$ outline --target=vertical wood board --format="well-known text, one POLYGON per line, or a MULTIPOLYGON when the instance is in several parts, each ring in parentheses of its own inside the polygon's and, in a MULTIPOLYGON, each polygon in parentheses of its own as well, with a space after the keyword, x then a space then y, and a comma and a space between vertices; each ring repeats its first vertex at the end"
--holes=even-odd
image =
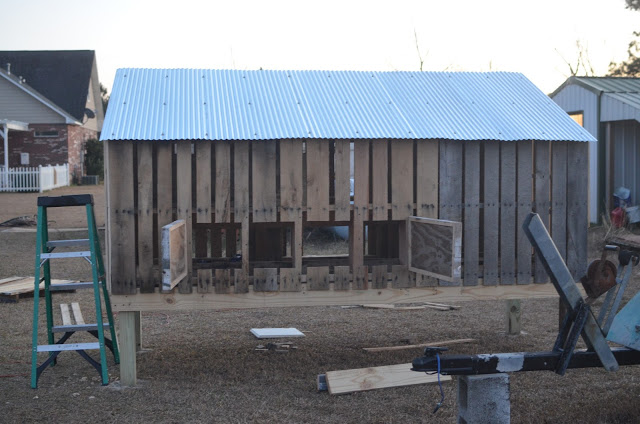
POLYGON ((334 290, 350 290, 350 271, 348 266, 334 266, 334 290))
POLYGON ((275 222, 277 217, 276 180, 276 141, 269 140, 256 142, 252 143, 252 172, 253 222, 275 222))
POLYGON ((255 292, 273 292, 278 291, 278 279, 277 268, 254 268, 254 277, 253 288, 255 292))
POLYGON ((154 235, 153 218, 153 150, 150 142, 137 143, 137 229, 138 239, 137 248, 138 262, 137 279, 139 283, 140 291, 143 293, 153 292, 155 288, 153 254, 153 239, 154 235))
MULTIPOLYGON (((535 209, 548 231, 550 230, 550 216, 549 212, 550 202, 550 168, 549 145, 549 141, 534 141, 534 148, 535 180, 535 209)), ((534 278, 534 283, 544 283, 548 281, 548 276, 541 260, 536 255, 535 259, 534 278)))
POLYGON ((294 268, 280 268, 280 291, 285 292, 298 292, 302 290, 301 278, 300 274, 298 270, 294 268))
POLYGON ((225 141, 219 141, 214 144, 215 150, 215 222, 220 223, 230 222, 231 218, 231 155, 229 142, 225 141))
POLYGON ((496 141, 488 141, 484 143, 484 197, 483 202, 484 206, 483 215, 483 285, 497 285, 499 282, 499 239, 500 221, 499 217, 500 209, 500 143, 496 141))
POLYGON ((586 274, 587 260, 588 200, 588 178, 589 174, 588 153, 588 143, 578 142, 572 142, 568 144, 567 154, 569 159, 567 182, 567 267, 576 281, 586 274))
POLYGON ((335 147, 334 159, 335 179, 334 193, 335 203, 335 221, 349 221, 351 208, 350 197, 351 190, 350 175, 350 142, 347 140, 335 140, 335 147))
POLYGON ((280 205, 281 221, 294 221, 302 215, 303 185, 303 178, 302 171, 303 167, 302 140, 280 140, 280 205))
POLYGON ((438 203, 439 189, 439 142, 434 140, 420 140, 416 144, 416 189, 417 215, 430 218, 438 218, 439 202, 438 203))
POLYGON ((566 252, 567 239, 566 235, 567 231, 566 227, 567 221, 567 146, 570 142, 553 142, 551 146, 552 150, 551 197, 552 206, 551 227, 551 231, 552 239, 564 261, 567 259, 566 252))
POLYGON ((516 228, 518 228, 516 220, 516 207, 517 203, 516 194, 516 179, 517 173, 516 150, 517 144, 514 142, 505 142, 500 144, 500 285, 516 284, 516 228))
POLYGON ((307 160, 306 166, 307 172, 306 186, 307 194, 306 198, 307 202, 307 221, 327 221, 329 218, 329 142, 326 140, 308 140, 306 144, 307 148, 307 152, 306 156, 307 160))
POLYGON ((372 220, 387 220, 388 214, 387 210, 389 189, 388 184, 388 140, 373 140, 371 144, 372 159, 371 161, 372 167, 370 171, 372 176, 372 197, 371 201, 372 205, 372 220))
POLYGON ((322 266, 320 267, 307 267, 307 289, 311 291, 316 290, 329 290, 329 266, 322 266))
POLYGON ((413 177, 414 173, 413 164, 413 141, 391 141, 391 188, 392 220, 403 220, 414 214, 413 209, 414 205, 413 200, 413 177))
POLYGON ((191 142, 187 141, 181 141, 176 144, 177 148, 177 182, 177 213, 176 211, 177 218, 185 221, 186 229, 186 242, 185 246, 188 258, 187 265, 187 275, 180 283, 178 289, 180 293, 191 293, 192 289, 191 279, 192 265, 191 256, 192 258, 192 165, 191 142))
POLYGON ((464 214, 463 229, 464 233, 463 246, 463 253, 464 255, 463 266, 464 275, 463 284, 469 286, 478 284, 479 270, 479 248, 480 186, 480 142, 476 141, 466 141, 464 144, 464 214))
POLYGON ((196 204, 197 222, 202 223, 211 223, 211 207, 212 203, 211 188, 211 180, 212 176, 211 169, 211 152, 212 144, 208 141, 201 140, 195 143, 196 163, 196 204))
POLYGON ((533 164, 532 145, 530 141, 518 141, 517 146, 517 229, 517 284, 529 284, 531 281, 531 271, 532 247, 522 228, 522 224, 532 209, 533 185, 533 164))

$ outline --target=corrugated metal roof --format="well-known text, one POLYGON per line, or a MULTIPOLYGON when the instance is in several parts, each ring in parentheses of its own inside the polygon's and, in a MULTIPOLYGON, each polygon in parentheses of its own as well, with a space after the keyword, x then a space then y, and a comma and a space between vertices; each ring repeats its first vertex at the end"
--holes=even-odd
POLYGON ((640 78, 624 77, 575 77, 576 80, 588 85, 599 91, 607 93, 640 93, 640 78))
POLYGON ((517 73, 310 71, 258 71, 179 69, 118 69, 116 76, 101 136, 102 140, 179 140, 183 139, 244 140, 307 138, 336 139, 382 138, 403 139, 511 140, 546 140, 595 141, 590 134, 571 120, 565 112, 521 74, 517 73))

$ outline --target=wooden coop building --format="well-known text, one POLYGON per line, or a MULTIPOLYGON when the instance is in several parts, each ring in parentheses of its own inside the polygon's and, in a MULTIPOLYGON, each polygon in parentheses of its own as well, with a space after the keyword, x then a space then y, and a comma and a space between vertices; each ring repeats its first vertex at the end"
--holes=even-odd
POLYGON ((538 212, 573 274, 580 276, 586 270, 588 143, 595 139, 520 73, 475 73, 120 69, 117 73, 101 137, 105 144, 107 205, 107 261, 113 308, 124 313, 162 309, 219 308, 413 301, 433 294, 437 286, 512 286, 546 282, 547 276, 519 225, 531 210, 538 212), (176 288, 163 290, 162 228, 178 219, 184 220, 184 273, 176 288), (319 227, 348 227, 348 254, 306 255, 304 231, 319 227), (422 221, 420 217, 445 221, 422 221))

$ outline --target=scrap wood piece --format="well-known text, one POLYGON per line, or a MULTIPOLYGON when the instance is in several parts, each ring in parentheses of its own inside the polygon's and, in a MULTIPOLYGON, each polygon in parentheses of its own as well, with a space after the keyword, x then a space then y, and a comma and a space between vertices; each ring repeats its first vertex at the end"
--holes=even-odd
POLYGON ((452 309, 457 309, 455 310, 462 308, 459 306, 451 305, 438 303, 430 302, 423 302, 424 305, 436 306, 441 307, 447 308, 451 310, 452 309))
MULTIPOLYGON (((328 390, 330 394, 342 394, 377 389, 422 384, 433 383, 438 381, 438 375, 428 375, 421 372, 411 371, 412 365, 411 363, 393 365, 338 371, 331 371, 326 373, 326 379, 328 390)), ((441 375, 439 380, 444 381, 452 380, 450 376, 441 375)))
POLYGON ((467 343, 471 343, 477 340, 468 338, 466 339, 458 339, 418 344, 383 347, 366 347, 362 349, 368 352, 391 351, 418 348, 439 346, 444 347, 448 345, 467 343))
POLYGON ((21 217, 16 217, 5 221, 0 223, 0 227, 17 227, 34 226, 38 225, 36 219, 32 216, 19 216, 21 217))
MULTIPOLYGON (((0 295, 9 296, 17 296, 21 294, 33 293, 35 284, 34 277, 12 277, 6 279, 0 280, 0 295)), ((52 279, 50 284, 61 284, 72 283, 72 280, 62 280, 52 279)), ((44 289, 44 281, 42 281, 39 286, 41 290, 44 289)))
POLYGON ((360 305, 364 308, 373 309, 383 309, 406 310, 411 310, 434 309, 444 311, 448 311, 460 307, 454 307, 449 305, 430 303, 432 302, 424 302, 420 305, 408 306, 400 306, 393 304, 366 304, 360 305))
POLYGON ((305 337, 304 333, 295 328, 253 328, 249 331, 253 334, 258 338, 270 338, 293 337, 305 337))

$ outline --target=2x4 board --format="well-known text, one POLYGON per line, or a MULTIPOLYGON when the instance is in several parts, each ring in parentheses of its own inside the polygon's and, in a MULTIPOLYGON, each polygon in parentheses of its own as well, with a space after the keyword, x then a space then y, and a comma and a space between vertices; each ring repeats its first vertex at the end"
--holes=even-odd
POLYGON ((448 282, 461 282, 462 230, 462 223, 453 221, 412 216, 407 219, 408 247, 408 269, 419 274, 435 277, 448 282))

